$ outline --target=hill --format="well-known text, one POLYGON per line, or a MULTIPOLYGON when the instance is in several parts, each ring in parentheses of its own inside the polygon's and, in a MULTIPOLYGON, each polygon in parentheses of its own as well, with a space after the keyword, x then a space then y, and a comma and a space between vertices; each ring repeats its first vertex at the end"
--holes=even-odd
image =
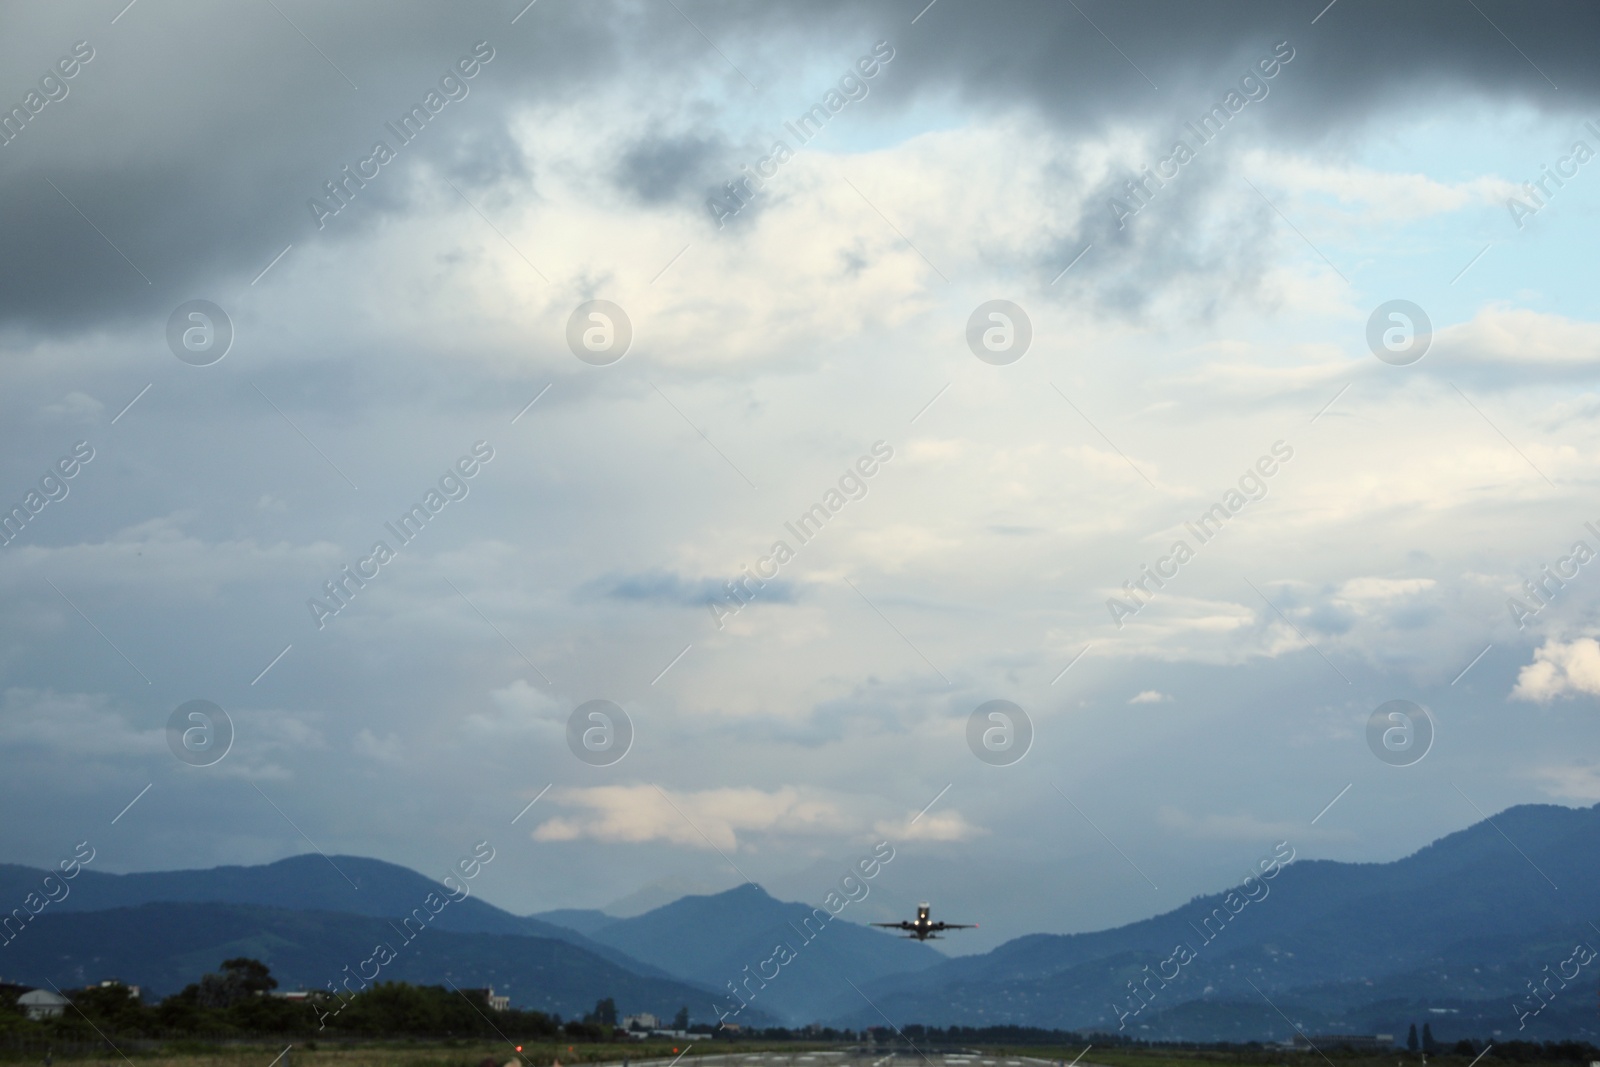
MULTIPOLYGON (((365 857, 305 854, 258 866, 222 866, 208 869, 112 874, 85 867, 69 884, 69 896, 49 908, 50 913, 94 911, 156 903, 221 903, 341 913, 378 918, 399 918, 418 906, 430 892, 444 892, 439 883, 403 866, 365 857)), ((456 932, 517 934, 566 941, 632 972, 655 977, 671 977, 667 972, 629 957, 615 948, 591 940, 571 927, 513 914, 473 896, 451 904, 438 915, 437 928, 456 932)), ((37 889, 45 872, 28 867, 0 863, 0 898, 18 901, 37 889)))

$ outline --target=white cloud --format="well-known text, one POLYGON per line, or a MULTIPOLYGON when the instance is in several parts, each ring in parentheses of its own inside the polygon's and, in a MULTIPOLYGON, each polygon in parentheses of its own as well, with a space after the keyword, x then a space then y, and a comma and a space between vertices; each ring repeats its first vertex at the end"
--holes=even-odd
POLYGON ((1396 579, 1377 577, 1361 577, 1348 580, 1341 585, 1339 592, 1341 598, 1352 601, 1389 600, 1431 590, 1437 584, 1435 580, 1426 578, 1396 579))
POLYGON ((587 787, 552 790, 551 799, 564 808, 577 810, 577 814, 554 817, 539 825, 531 836, 538 841, 572 841, 582 839, 631 844, 659 841, 696 848, 713 848, 731 852, 740 848, 740 834, 763 833, 836 833, 859 827, 859 821, 848 816, 840 803, 785 786, 768 792, 754 788, 729 788, 665 793, 652 785, 587 787))
POLYGON ((406 762, 403 743, 400 737, 392 733, 379 735, 364 727, 356 733, 352 743, 352 748, 358 755, 383 765, 393 767, 403 766, 406 762))
POLYGON ((1244 156, 1247 168, 1302 196, 1325 193, 1337 198, 1349 217, 1348 205, 1360 205, 1369 225, 1408 221, 1476 206, 1503 204, 1505 197, 1519 193, 1516 184, 1489 174, 1454 183, 1441 181, 1418 172, 1403 173, 1378 170, 1348 163, 1325 163, 1312 158, 1273 151, 1251 151, 1244 156))
POLYGON ((1443 327, 1435 322, 1435 347, 1418 367, 1443 373, 1450 367, 1492 368, 1516 373, 1515 379, 1507 379, 1507 385, 1528 385, 1541 379, 1566 380, 1580 375, 1591 376, 1600 365, 1600 324, 1500 302, 1486 306, 1467 322, 1443 327))
POLYGON ((1162 693, 1156 690, 1145 690, 1138 693, 1128 700, 1128 704, 1148 704, 1169 702, 1173 699, 1170 695, 1162 693))
POLYGON ((67 693, 10 687, 0 702, 0 741, 7 745, 33 745, 72 755, 135 759, 167 751, 165 724, 139 729, 130 722, 131 715, 121 710, 114 699, 103 694, 67 693))
POLYGON ((466 725, 475 732, 488 735, 533 735, 550 744, 562 743, 565 719, 573 709, 560 706, 552 694, 523 678, 516 678, 505 686, 489 691, 490 707, 475 711, 465 716, 466 725))
POLYGON ((1592 803, 1600 801, 1600 766, 1592 764, 1567 764, 1541 767, 1532 772, 1547 794, 1558 799, 1583 803, 1592 803))
MULTIPOLYGON (((270 580, 282 573, 300 571, 312 578, 344 561, 342 548, 323 540, 295 547, 283 542, 268 544, 249 537, 212 541, 186 528, 197 520, 193 512, 176 512, 126 526, 100 540, 52 546, 29 544, 9 548, 7 557, 0 557, 0 584, 14 589, 30 585, 41 569, 72 576, 74 582, 106 589, 131 590, 173 601, 208 600, 216 598, 225 586, 251 580, 270 580)), ((87 505, 74 502, 87 493, 82 485, 56 506, 64 511, 87 505)), ((42 525, 56 520, 48 510, 34 522, 42 525)), ((83 477, 104 460, 99 456, 79 477, 83 477)))
POLYGON ((1535 651, 1534 661, 1521 669, 1511 697, 1543 703, 1561 696, 1600 695, 1600 643, 1593 638, 1580 638, 1570 642, 1550 641, 1535 651))
POLYGON ((84 393, 75 390, 66 394, 61 401, 46 405, 41 412, 52 421, 83 423, 97 422, 102 417, 104 410, 104 403, 84 393))
POLYGON ((878 836, 893 843, 908 841, 953 842, 963 842, 990 832, 968 822, 961 813, 951 810, 898 820, 880 820, 874 824, 873 829, 878 836))

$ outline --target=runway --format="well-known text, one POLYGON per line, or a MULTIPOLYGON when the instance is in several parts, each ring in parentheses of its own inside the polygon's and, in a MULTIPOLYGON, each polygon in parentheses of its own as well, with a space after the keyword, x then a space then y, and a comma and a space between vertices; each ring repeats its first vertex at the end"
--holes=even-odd
MULTIPOLYGON (((718 1067, 1056 1067, 1061 1061, 1031 1057, 997 1056, 977 1050, 924 1049, 920 1052, 905 1050, 890 1051, 863 1047, 848 1049, 787 1053, 779 1051, 716 1053, 697 1057, 686 1050, 686 1055, 649 1059, 630 1059, 627 1067, 671 1067, 681 1061, 718 1067)), ((600 1067, 623 1067, 621 1061, 600 1067)), ((1099 1067, 1088 1063, 1079 1063, 1076 1067, 1099 1067)))

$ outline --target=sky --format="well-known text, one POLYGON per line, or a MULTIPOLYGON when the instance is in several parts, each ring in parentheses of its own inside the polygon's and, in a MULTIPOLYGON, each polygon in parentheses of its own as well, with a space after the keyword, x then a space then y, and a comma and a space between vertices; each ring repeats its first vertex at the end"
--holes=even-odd
POLYGON ((757 882, 781 898, 814 903, 880 841, 895 849, 859 918, 898 918, 928 899, 939 917, 982 924, 946 951, 982 951, 1022 933, 1099 930, 1232 885, 1282 840, 1304 857, 1386 862, 1514 804, 1598 802, 1600 301, 1591 282, 1600 182, 1600 78, 1587 54, 1600 14, 1580 3, 1169 3, 497 2, 446 4, 94 2, 0 7, 0 518, 0 732, 5 861, 50 866, 87 839, 108 872, 259 863, 310 851, 378 857, 438 875, 485 839, 497 850, 479 893, 519 914, 757 882))

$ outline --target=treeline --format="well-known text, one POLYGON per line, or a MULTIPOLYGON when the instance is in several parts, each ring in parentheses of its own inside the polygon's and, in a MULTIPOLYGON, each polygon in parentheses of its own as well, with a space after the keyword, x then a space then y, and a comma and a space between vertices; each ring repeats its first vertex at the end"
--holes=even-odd
POLYGON ((559 1015, 517 1010, 492 1011, 481 991, 383 982, 341 997, 320 993, 303 1000, 271 995, 278 984, 265 965, 248 957, 226 960, 219 971, 154 1004, 147 1004, 124 985, 114 983, 61 992, 72 1003, 58 1016, 33 1021, 15 1001, 25 987, 7 986, 0 997, 0 1034, 24 1038, 91 1039, 96 1036, 166 1037, 328 1033, 332 1036, 417 1035, 421 1036, 496 1037, 502 1033, 532 1040, 562 1038, 572 1041, 610 1040, 614 1028, 593 1016, 563 1023, 559 1015))

